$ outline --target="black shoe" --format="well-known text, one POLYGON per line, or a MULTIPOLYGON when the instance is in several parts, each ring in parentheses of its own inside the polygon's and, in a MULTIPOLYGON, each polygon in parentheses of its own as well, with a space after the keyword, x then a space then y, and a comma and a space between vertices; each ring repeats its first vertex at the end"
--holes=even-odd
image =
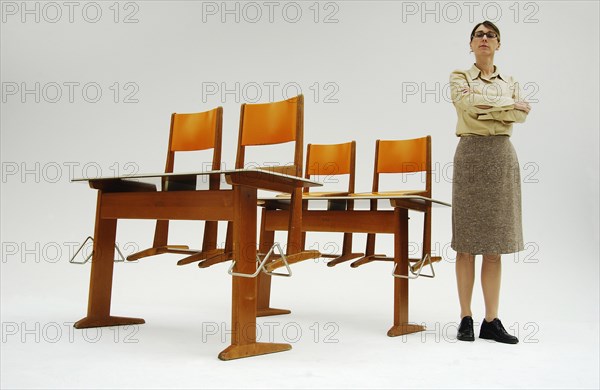
POLYGON ((496 318, 492 321, 488 322, 484 319, 481 326, 479 338, 493 340, 497 342, 511 344, 518 344, 518 338, 509 334, 504 328, 502 324, 498 318, 496 318))
POLYGON ((457 339, 463 341, 475 341, 473 325, 473 320, 471 316, 466 316, 462 318, 458 331, 457 335, 457 339))

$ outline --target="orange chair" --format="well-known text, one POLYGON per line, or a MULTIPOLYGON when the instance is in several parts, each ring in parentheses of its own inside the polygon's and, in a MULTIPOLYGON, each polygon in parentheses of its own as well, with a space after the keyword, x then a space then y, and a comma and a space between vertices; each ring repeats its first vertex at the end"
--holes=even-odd
MULTIPOLYGON (((304 189, 304 198, 309 199, 313 197, 318 198, 322 196, 346 196, 355 192, 355 173, 356 141, 338 144, 307 144, 307 152, 305 178, 310 179, 315 176, 323 176, 327 181, 333 176, 348 175, 348 186, 347 191, 343 192, 339 191, 319 192, 309 191, 309 186, 304 189)), ((344 233, 343 237, 342 254, 322 254, 322 257, 329 258, 334 258, 326 265, 331 266, 363 256, 363 253, 352 253, 352 233, 344 233)), ((352 210, 354 206, 352 201, 343 201, 339 204, 335 201, 328 201, 328 209, 337 209, 342 208, 348 210, 352 210)), ((305 240, 305 234, 304 232, 303 243, 303 247, 305 240)))
MULTIPOLYGON (((173 113, 171 117, 170 130, 165 173, 172 173, 174 169, 175 157, 175 152, 192 151, 197 151, 213 149, 212 165, 211 170, 220 170, 223 108, 219 107, 212 110, 200 113, 182 114, 173 113)), ((186 245, 171 245, 167 244, 169 225, 169 220, 157 220, 155 229, 154 240, 152 247, 128 256, 127 260, 131 261, 150 256, 166 253, 191 254, 189 256, 179 261, 178 265, 185 264, 223 254, 223 249, 217 249, 217 230, 218 226, 216 221, 205 221, 204 237, 201 251, 192 250, 186 245)), ((167 191, 187 190, 196 188, 195 176, 186 182, 175 182, 167 178, 162 180, 162 188, 167 191)), ((209 190, 219 190, 219 179, 216 175, 209 180, 209 190)))
MULTIPOLYGON (((389 195, 416 195, 431 198, 431 136, 407 140, 376 140, 376 146, 372 193, 354 194, 358 196, 389 195), (415 190, 380 191, 380 175, 385 174, 406 174, 425 171, 425 190, 415 190)), ((431 257, 431 203, 423 208, 424 216, 423 242, 421 259, 409 259, 409 262, 414 263, 411 267, 412 272, 419 269, 428 256, 432 262, 440 261, 442 257, 431 257)), ((365 256, 352 263, 351 267, 355 268, 372 261, 393 261, 393 257, 388 257, 384 255, 375 254, 375 234, 369 233, 367 237, 365 256)), ((377 200, 371 200, 371 210, 377 210, 377 200)))
MULTIPOLYGON (((328 145, 318 145, 308 144, 307 149, 307 155, 305 177, 310 180, 315 176, 349 175, 348 190, 343 191, 314 192, 304 188, 302 207, 307 208, 309 198, 317 199, 324 196, 345 196, 354 191, 355 179, 355 159, 356 143, 353 141, 348 143, 328 145)), ((260 252, 265 253, 273 246, 275 231, 265 229, 265 222, 270 213, 288 209, 290 201, 287 194, 281 194, 281 199, 267 201, 262 204, 263 208, 261 221, 260 240, 260 252)), ((270 308, 270 302, 271 280, 269 275, 262 275, 259 279, 259 285, 257 307, 257 316, 266 316, 291 313, 289 310, 270 308)), ((352 253, 352 233, 344 233, 344 241, 341 255, 321 255, 321 257, 336 257, 331 262, 337 263, 362 256, 362 253, 352 253)), ((278 258, 266 265, 267 271, 271 271, 283 265, 283 261, 278 258)), ((353 200, 340 205, 350 211, 353 207, 353 200)), ((340 204, 330 201, 329 208, 339 208, 340 204)), ((302 232, 302 248, 305 248, 305 241, 306 233, 302 232)), ((287 258, 287 262, 292 263, 299 260, 287 258)), ((319 256, 317 251, 310 258, 319 256)), ((290 219, 294 214, 290 212, 290 219)))
MULTIPOLYGON (((295 176, 302 176, 303 150, 303 94, 299 96, 278 102, 257 104, 241 104, 240 123, 235 169, 245 168, 246 149, 250 147, 256 147, 294 142, 294 150, 293 165, 262 167, 258 168, 295 176)), ((298 188, 291 196, 290 215, 286 256, 289 263, 321 256, 318 251, 303 251, 301 246, 302 236, 299 221, 301 221, 302 209, 302 189, 298 188)), ((274 235, 266 238, 265 244, 261 241, 259 252, 259 257, 263 257, 270 250, 274 243, 274 235)), ((203 268, 231 259, 223 257, 215 257, 199 263, 199 267, 203 268)), ((225 252, 232 247, 232 225, 228 222, 227 236, 225 252)), ((270 287, 270 276, 262 273, 258 282, 263 286, 267 283, 270 287)), ((275 257, 273 261, 278 261, 275 257)))

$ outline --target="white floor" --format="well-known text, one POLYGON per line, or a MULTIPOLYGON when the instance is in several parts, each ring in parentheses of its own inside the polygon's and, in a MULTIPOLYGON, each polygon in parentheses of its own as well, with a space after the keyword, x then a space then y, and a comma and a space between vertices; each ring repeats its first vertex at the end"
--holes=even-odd
MULTIPOLYGON (((80 330, 73 329, 71 324, 85 314, 89 266, 67 267, 62 278, 27 286, 27 281, 11 282, 3 278, 1 376, 1 388, 361 388, 599 388, 599 329, 597 321, 582 321, 575 315, 557 315, 546 310, 546 302, 531 306, 529 297, 518 298, 508 287, 503 292, 503 322, 508 331, 520 337, 519 345, 504 345, 478 339, 474 343, 456 342, 456 306, 451 268, 443 264, 438 266, 438 279, 411 282, 411 320, 427 324, 427 332, 394 338, 387 337, 386 332, 392 323, 391 278, 388 274, 389 264, 373 264, 354 271, 346 265, 333 268, 307 263, 296 265, 294 278, 274 281, 274 307, 292 308, 292 314, 259 319, 262 341, 290 342, 292 351, 227 362, 217 360, 218 353, 229 345, 230 291, 225 263, 205 270, 175 267, 168 254, 163 260, 117 265, 113 297, 113 315, 143 316, 147 323, 139 326, 80 330), (177 275, 178 283, 165 282, 177 275)), ((479 290, 474 297, 475 322, 482 317, 479 290)), ((39 270, 52 265, 22 265, 39 270)), ((539 299, 532 291, 531 302, 539 299)), ((579 310, 578 303, 574 302, 573 311, 579 310)))

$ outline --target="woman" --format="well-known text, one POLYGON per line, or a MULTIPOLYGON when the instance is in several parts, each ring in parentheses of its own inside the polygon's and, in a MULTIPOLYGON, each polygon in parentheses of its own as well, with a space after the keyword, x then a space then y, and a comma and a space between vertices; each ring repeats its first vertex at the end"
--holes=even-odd
POLYGON ((521 199, 519 166, 516 154, 510 140, 513 123, 524 122, 530 109, 529 104, 520 99, 518 85, 513 78, 500 72, 494 64, 494 56, 500 47, 500 31, 492 22, 485 21, 476 25, 470 36, 470 47, 475 56, 476 63, 468 70, 451 72, 450 81, 453 98, 458 117, 456 135, 460 137, 454 159, 454 169, 452 202, 453 206, 452 223, 453 228, 452 247, 457 252, 456 269, 458 292, 461 309, 461 319, 457 339, 465 341, 474 341, 474 335, 471 302, 475 271, 474 257, 480 253, 483 257, 481 279, 486 311, 478 337, 516 345, 519 339, 507 333, 498 317, 498 311, 501 275, 501 254, 523 251, 523 243, 521 223, 521 199))

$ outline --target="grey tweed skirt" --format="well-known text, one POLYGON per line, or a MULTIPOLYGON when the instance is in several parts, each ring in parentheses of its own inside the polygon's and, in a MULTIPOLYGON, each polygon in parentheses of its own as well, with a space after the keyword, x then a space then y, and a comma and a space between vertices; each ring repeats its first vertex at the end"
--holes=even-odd
POLYGON ((473 254, 503 254, 517 252, 524 249, 522 229, 521 205, 520 169, 516 153, 508 136, 461 136, 454 158, 452 198, 452 227, 453 231, 451 247, 456 251, 473 254))

